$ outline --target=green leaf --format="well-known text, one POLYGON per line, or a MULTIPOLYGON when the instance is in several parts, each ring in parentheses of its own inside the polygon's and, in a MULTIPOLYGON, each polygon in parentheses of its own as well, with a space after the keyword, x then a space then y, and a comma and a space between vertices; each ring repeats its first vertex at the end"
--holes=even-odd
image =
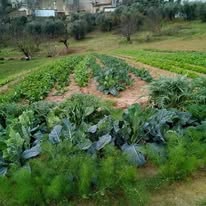
POLYGON ((21 155, 23 147, 24 141, 21 137, 19 133, 18 133, 14 130, 11 127, 9 135, 9 139, 5 141, 7 147, 3 152, 3 158, 6 160, 13 162, 19 162, 20 160, 21 155))
POLYGON ((142 149, 140 145, 135 144, 131 145, 125 144, 122 146, 122 150, 124 154, 126 154, 127 157, 129 162, 132 164, 136 165, 137 166, 141 166, 145 164, 146 162, 144 155, 141 153, 141 149, 142 149))
POLYGON ((7 172, 8 168, 6 167, 2 167, 0 164, 0 176, 5 176, 7 172))
POLYGON ((60 135, 61 137, 62 130, 62 126, 60 125, 56 125, 53 129, 49 135, 49 139, 52 144, 57 144, 61 142, 60 135))
POLYGON ((88 130, 88 132, 93 134, 96 133, 96 132, 98 128, 98 126, 96 125, 91 126, 88 130))
POLYGON ((96 150, 100 150, 106 146, 106 145, 110 143, 112 139, 111 135, 107 134, 103 136, 99 138, 99 139, 96 143, 96 150))
POLYGON ((78 147, 82 150, 88 150, 92 145, 92 144, 91 140, 87 139, 84 139, 84 141, 78 144, 78 147))
POLYGON ((95 110, 95 108, 93 107, 86 107, 85 110, 85 117, 86 117, 92 114, 95 110))
POLYGON ((34 157, 38 156, 41 152, 41 147, 39 142, 37 145, 29 149, 25 150, 22 154, 22 158, 26 160, 31 158, 34 157))
POLYGON ((0 176, 5 176, 7 172, 8 168, 8 165, 0 155, 0 176))

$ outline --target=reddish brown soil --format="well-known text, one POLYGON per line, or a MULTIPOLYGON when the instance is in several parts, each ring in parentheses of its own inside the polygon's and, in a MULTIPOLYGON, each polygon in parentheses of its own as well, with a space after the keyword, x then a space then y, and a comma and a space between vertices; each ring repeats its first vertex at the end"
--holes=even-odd
POLYGON ((119 108, 126 108, 134 103, 145 104, 148 102, 148 92, 146 87, 147 83, 138 78, 136 78, 133 74, 132 77, 134 80, 133 85, 124 91, 121 92, 118 97, 115 97, 110 95, 106 95, 101 92, 97 90, 97 84, 95 80, 91 79, 87 87, 81 88, 79 87, 74 80, 74 76, 72 74, 70 80, 70 85, 64 89, 66 89, 66 92, 62 95, 56 95, 57 92, 54 88, 52 91, 45 100, 55 102, 61 102, 70 97, 74 94, 80 93, 85 94, 91 94, 106 100, 109 100, 114 102, 116 107, 119 108))
POLYGON ((78 48, 74 47, 70 47, 67 49, 63 48, 62 50, 62 48, 57 51, 57 56, 64 56, 72 54, 77 54, 86 52, 86 49, 81 47, 78 48))
MULTIPOLYGON (((81 88, 76 84, 74 80, 74 76, 73 75, 71 76, 70 85, 66 88, 66 92, 62 95, 56 95, 57 92, 54 88, 52 91, 46 99, 46 100, 54 102, 61 102, 70 97, 74 94, 78 93, 87 94, 91 94, 101 98, 105 100, 109 100, 114 102, 116 107, 119 108, 126 108, 131 105, 135 103, 143 104, 143 105, 147 104, 148 100, 148 91, 146 87, 147 83, 138 78, 133 75, 131 75, 134 80, 133 84, 130 88, 129 86, 125 91, 120 92, 119 96, 115 97, 111 95, 106 95, 101 92, 97 90, 97 84, 94 79, 91 79, 87 87, 81 88)), ((160 77, 161 76, 171 76, 173 77, 177 75, 177 74, 167 71, 162 70, 136 61, 130 57, 126 56, 117 56, 120 58, 124 60, 130 65, 139 68, 144 68, 148 70, 152 76, 152 77, 156 79, 160 77)), ((101 63, 97 58, 97 63, 101 65, 101 63)))

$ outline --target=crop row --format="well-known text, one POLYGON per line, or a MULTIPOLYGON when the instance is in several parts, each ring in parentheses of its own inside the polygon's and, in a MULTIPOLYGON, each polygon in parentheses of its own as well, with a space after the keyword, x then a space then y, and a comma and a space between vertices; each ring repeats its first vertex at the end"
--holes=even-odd
POLYGON ((29 101, 30 102, 38 101, 43 99, 46 95, 47 96, 50 91, 53 87, 56 87, 57 89, 65 87, 69 82, 69 75, 74 68, 77 63, 81 60, 81 57, 72 57, 70 58, 66 58, 56 61, 56 62, 46 66, 44 66, 37 71, 34 72, 28 76, 23 80, 12 90, 5 95, 1 95, 0 97, 0 101, 2 102, 9 101, 19 101, 20 99, 24 99, 29 101))
POLYGON ((46 97, 53 87, 54 89, 60 90, 69 85, 69 79, 70 74, 74 73, 74 79, 79 86, 82 87, 87 86, 90 78, 93 76, 98 83, 98 89, 106 94, 118 95, 119 91, 122 91, 132 84, 132 79, 129 73, 132 73, 144 80, 150 82, 152 79, 148 71, 142 69, 142 70, 131 67, 123 61, 119 59, 112 57, 104 55, 98 55, 98 58, 103 62, 103 66, 96 63, 96 57, 90 55, 85 56, 77 56, 68 58, 64 58, 55 62, 41 67, 37 70, 28 75, 23 79, 11 90, 5 94, 0 95, 0 102, 17 102, 21 100, 25 100, 31 102, 42 100, 46 97))
POLYGON ((195 73, 197 72, 186 70, 183 68, 175 66, 172 62, 168 62, 167 60, 161 59, 153 59, 149 57, 139 57, 139 55, 136 59, 136 60, 146 64, 148 64, 152 66, 157 67, 161 69, 173 72, 178 74, 185 75, 191 78, 195 78, 199 77, 199 74, 195 73))
POLYGON ((135 68, 127 64, 125 61, 115 57, 104 55, 97 55, 98 59, 99 57, 100 59, 106 67, 111 67, 117 70, 121 69, 119 68, 124 68, 129 72, 133 73, 136 77, 138 77, 147 82, 151 82, 152 80, 152 78, 150 74, 147 70, 143 69, 141 69, 135 68))
POLYGON ((201 66, 189 64, 183 61, 180 62, 168 55, 167 56, 159 54, 154 53, 150 53, 147 55, 139 53, 137 55, 138 60, 139 59, 147 59, 148 61, 148 57, 151 61, 154 61, 159 62, 162 66, 167 67, 169 66, 167 65, 172 65, 174 67, 184 69, 189 71, 193 71, 201 73, 206 74, 206 68, 201 66))
POLYGON ((173 53, 154 52, 150 51, 125 51, 124 54, 131 56, 136 58, 136 60, 159 68, 173 72, 184 75, 187 75, 188 77, 195 78, 201 75, 197 73, 199 73, 206 74, 206 67, 202 66, 205 65, 201 56, 202 62, 201 60, 202 63, 198 65, 194 63, 197 61, 193 61, 194 57, 190 59, 189 60, 189 56, 185 55, 186 56, 184 59, 184 54, 180 53, 180 57, 178 57, 178 53, 173 54, 173 53), (194 62, 193 64, 191 63, 194 62))
MULTIPOLYGON (((0 202, 9 205, 71 205, 72 201, 82 202, 91 200, 104 199, 96 205, 112 205, 114 198, 111 202, 106 199, 116 194, 119 205, 146 205, 146 198, 149 191, 154 191, 163 184, 183 179, 200 169, 205 170, 206 164, 206 79, 202 78, 193 80, 183 77, 163 78, 152 82, 149 88, 149 99, 153 106, 145 107, 135 104, 122 111, 113 108, 107 102, 103 102, 91 95, 75 95, 61 104, 50 103, 42 101, 29 104, 22 104, 10 103, 0 104, 0 202), (138 168, 148 163, 156 166, 154 175, 138 175, 138 168)), ((84 58, 78 57, 73 59, 65 59, 54 67, 50 67, 50 72, 56 71, 57 67, 72 70, 77 69, 81 61, 89 62, 91 72, 98 77, 99 72, 104 72, 108 70, 97 63, 95 57, 84 58)), ((65 76, 55 76, 57 85, 63 82, 68 83, 65 76)))
POLYGON ((157 57, 161 57, 166 59, 171 60, 182 63, 189 64, 195 66, 202 66, 204 69, 206 66, 206 54, 201 52, 192 52, 180 51, 174 52, 156 51, 140 51, 151 55, 153 55, 157 57))
POLYGON ((91 58, 90 56, 86 56, 83 60, 78 63, 74 70, 74 75, 76 83, 81 87, 83 87, 87 86, 91 75, 90 74, 90 58, 91 58))
POLYGON ((98 89, 102 92, 106 94, 110 94, 116 96, 120 93, 119 92, 124 90, 128 87, 133 83, 133 79, 132 79, 130 74, 132 73, 136 76, 141 78, 141 79, 145 81, 150 82, 152 81, 152 78, 148 71, 144 69, 140 69, 134 68, 128 65, 127 63, 120 59, 111 56, 96 54, 94 54, 90 59, 90 68, 96 81, 98 82, 98 89), (97 64, 97 61, 101 61, 99 62, 97 64))
POLYGON ((102 92, 106 94, 110 94, 114 96, 116 96, 120 93, 119 92, 124 90, 129 86, 131 85, 133 80, 129 74, 127 67, 125 67, 119 66, 117 70, 116 67, 115 67, 111 65, 109 66, 101 65, 96 62, 96 59, 93 55, 93 57, 91 60, 91 67, 93 75, 95 79, 98 83, 98 87, 97 88, 102 92))

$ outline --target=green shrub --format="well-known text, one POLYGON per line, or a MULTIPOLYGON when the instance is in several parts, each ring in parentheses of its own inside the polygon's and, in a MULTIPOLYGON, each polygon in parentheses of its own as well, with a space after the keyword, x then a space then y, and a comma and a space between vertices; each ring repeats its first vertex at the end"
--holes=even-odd
POLYGON ((193 90, 191 94, 192 99, 193 103, 192 101, 193 104, 202 105, 206 105, 206 78, 204 77, 200 78, 198 78, 193 81, 192 84, 193 90))
POLYGON ((91 95, 87 95, 77 94, 71 97, 68 101, 66 101, 59 106, 56 110, 54 110, 57 114, 59 116, 63 118, 63 117, 67 117, 71 120, 70 121, 78 125, 80 125, 83 121, 88 122, 92 121, 96 122, 105 115, 108 115, 110 112, 110 106, 100 101, 101 100, 96 97, 91 95))

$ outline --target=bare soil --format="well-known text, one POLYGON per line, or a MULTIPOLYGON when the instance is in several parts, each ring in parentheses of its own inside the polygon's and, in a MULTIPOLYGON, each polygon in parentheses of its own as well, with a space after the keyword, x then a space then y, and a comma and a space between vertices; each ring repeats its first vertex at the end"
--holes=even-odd
POLYGON ((136 78, 133 74, 132 77, 134 80, 133 85, 128 88, 124 91, 120 92, 119 96, 115 97, 110 95, 106 95, 101 92, 97 89, 97 83, 92 77, 89 82, 88 86, 82 88, 77 85, 74 79, 74 75, 71 75, 70 82, 69 86, 65 88, 66 92, 65 93, 61 95, 57 95, 57 93, 56 89, 53 89, 46 99, 47 101, 56 102, 61 102, 70 97, 74 94, 80 93, 85 94, 91 94, 101 98, 101 99, 113 101, 115 105, 115 107, 120 108, 126 108, 134 103, 145 104, 148 102, 148 91, 146 87, 147 83, 138 78, 136 78))

